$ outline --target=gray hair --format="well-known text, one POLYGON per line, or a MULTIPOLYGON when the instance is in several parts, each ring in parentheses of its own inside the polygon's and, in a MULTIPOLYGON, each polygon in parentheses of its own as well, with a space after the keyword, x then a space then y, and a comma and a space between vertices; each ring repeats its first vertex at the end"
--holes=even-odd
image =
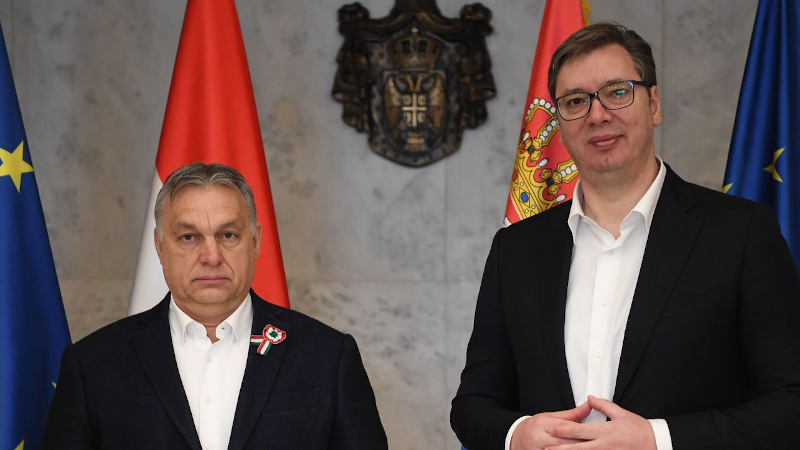
POLYGON ((547 88, 552 100, 556 99, 555 93, 558 74, 564 65, 595 50, 614 44, 619 45, 625 49, 631 56, 635 69, 644 82, 652 86, 657 86, 656 68, 651 46, 636 32, 616 23, 606 22, 601 22, 581 29, 569 36, 556 50, 553 55, 548 72, 547 88))
POLYGON ((163 237, 161 226, 165 201, 168 197, 171 201, 183 189, 189 187, 204 187, 208 189, 217 186, 223 186, 228 187, 240 193, 244 201, 254 234, 257 222, 256 209, 252 190, 242 175, 232 167, 218 163, 207 164, 200 162, 196 162, 180 167, 168 176, 164 184, 157 195, 154 209, 155 221, 159 239, 163 237))

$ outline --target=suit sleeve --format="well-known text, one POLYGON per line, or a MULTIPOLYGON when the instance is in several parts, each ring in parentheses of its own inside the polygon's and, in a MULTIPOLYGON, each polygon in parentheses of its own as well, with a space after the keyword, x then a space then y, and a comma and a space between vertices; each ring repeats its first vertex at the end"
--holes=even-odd
POLYGON ((82 373, 74 345, 70 343, 64 350, 56 389, 45 428, 42 449, 70 449, 74 450, 95 448, 91 435, 91 429, 88 416, 82 373))
POLYGON ((500 287, 500 245, 505 229, 501 229, 495 236, 486 264, 477 302, 473 330, 467 349, 466 365, 461 375, 461 383, 452 404, 450 419, 452 427, 462 444, 471 450, 492 449, 503 449, 507 433, 514 422, 525 414, 519 412, 519 390, 516 376, 517 370, 502 311, 500 287))
POLYGON ((797 429, 800 424, 800 278, 773 213, 765 208, 755 212, 748 228, 744 250, 744 262, 741 276, 739 313, 740 345, 747 370, 753 383, 753 394, 750 401, 732 408, 666 418, 675 450, 699 448, 708 449, 753 449, 800 448, 800 434, 797 429))
POLYGON ((388 449, 387 439, 379 417, 374 394, 368 377, 363 365, 356 343, 352 336, 344 335, 339 362, 337 387, 336 410, 332 432, 328 448, 334 450, 377 450, 388 449))

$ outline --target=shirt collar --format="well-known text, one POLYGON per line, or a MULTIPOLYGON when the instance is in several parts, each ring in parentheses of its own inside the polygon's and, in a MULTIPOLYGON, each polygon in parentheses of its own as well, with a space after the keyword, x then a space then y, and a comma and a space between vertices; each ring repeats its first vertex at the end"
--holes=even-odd
MULTIPOLYGON (((245 298, 236 310, 221 323, 218 327, 226 323, 231 326, 234 342, 238 342, 240 338, 248 339, 251 331, 253 314, 252 303, 249 292, 245 298)), ((194 320, 178 307, 173 298, 171 298, 169 308, 169 322, 171 328, 181 343, 185 342, 189 327, 196 324, 202 327, 202 324, 194 320)))
MULTIPOLYGON (((660 167, 658 174, 646 192, 623 221, 624 225, 633 212, 640 214, 644 218, 645 224, 645 230, 649 230, 655 210, 664 182, 666 175, 666 167, 661 158, 656 155, 656 159, 660 167)), ((582 205, 584 198, 580 178, 576 184, 569 214, 568 223, 574 238, 578 223, 581 217, 589 219, 584 213, 582 205)))
POLYGON ((649 233, 649 231, 657 204, 666 176, 666 167, 660 157, 656 156, 656 158, 660 166, 659 172, 651 185, 633 209, 633 210, 638 212, 644 217, 646 229, 649 233))

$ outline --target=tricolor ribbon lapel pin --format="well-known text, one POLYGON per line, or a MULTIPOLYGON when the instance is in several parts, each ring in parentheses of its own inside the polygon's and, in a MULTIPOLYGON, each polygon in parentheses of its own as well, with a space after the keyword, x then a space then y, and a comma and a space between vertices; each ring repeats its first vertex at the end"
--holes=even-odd
POLYGON ((262 335, 251 335, 250 342, 254 345, 258 345, 257 352, 262 355, 266 355, 272 346, 272 345, 281 343, 287 338, 287 333, 270 324, 269 324, 263 328, 262 335))

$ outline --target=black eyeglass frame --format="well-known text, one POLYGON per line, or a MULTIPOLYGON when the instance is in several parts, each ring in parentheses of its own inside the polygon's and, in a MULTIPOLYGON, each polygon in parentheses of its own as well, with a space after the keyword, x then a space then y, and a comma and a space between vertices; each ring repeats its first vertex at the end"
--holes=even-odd
POLYGON ((649 90, 653 85, 649 83, 641 80, 622 80, 614 82, 602 87, 601 89, 593 93, 587 93, 575 92, 564 95, 555 99, 555 103, 560 119, 566 121, 572 121, 580 119, 587 116, 591 110, 594 99, 597 99, 602 106, 607 110, 617 110, 626 108, 633 104, 635 100, 635 85, 645 86, 649 90), (605 105, 599 96, 599 92, 600 92, 608 87, 620 83, 627 83, 631 85, 632 96, 631 103, 625 106, 619 107, 609 107, 605 105), (570 119, 565 118, 562 113, 560 107, 560 100, 568 96, 577 94, 585 94, 589 96, 589 106, 583 115, 570 119))

